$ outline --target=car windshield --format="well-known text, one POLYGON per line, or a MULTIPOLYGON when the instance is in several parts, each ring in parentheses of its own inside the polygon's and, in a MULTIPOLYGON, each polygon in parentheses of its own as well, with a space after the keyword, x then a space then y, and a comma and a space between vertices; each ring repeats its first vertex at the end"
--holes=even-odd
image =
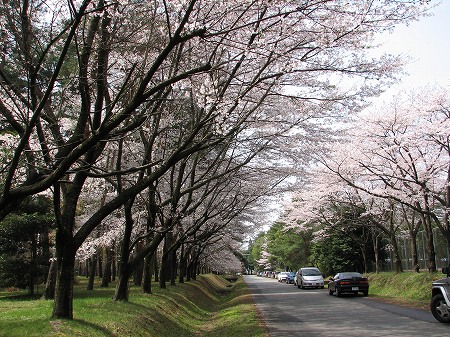
POLYGON ((354 278, 363 277, 363 275, 359 273, 355 272, 345 272, 347 273, 343 273, 339 274, 339 278, 342 279, 349 279, 354 278))
POLYGON ((302 272, 303 275, 306 276, 320 276, 321 274, 319 270, 315 269, 304 269, 302 272))
POLYGON ((289 275, 289 272, 282 272, 279 274, 284 275, 289 275))

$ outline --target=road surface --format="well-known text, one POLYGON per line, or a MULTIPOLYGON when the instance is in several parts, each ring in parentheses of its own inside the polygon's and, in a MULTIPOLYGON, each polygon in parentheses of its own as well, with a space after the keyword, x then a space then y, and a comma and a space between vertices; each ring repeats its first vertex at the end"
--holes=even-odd
POLYGON ((275 281, 277 280, 245 274, 244 278, 272 337, 288 336, 313 337, 349 337, 353 336, 364 337, 374 336, 378 337, 415 336, 425 337, 432 336, 450 336, 450 324, 444 324, 436 321, 429 310, 414 309, 380 302, 369 297, 357 296, 348 296, 338 297, 329 295, 327 289, 299 289, 295 286, 275 281))

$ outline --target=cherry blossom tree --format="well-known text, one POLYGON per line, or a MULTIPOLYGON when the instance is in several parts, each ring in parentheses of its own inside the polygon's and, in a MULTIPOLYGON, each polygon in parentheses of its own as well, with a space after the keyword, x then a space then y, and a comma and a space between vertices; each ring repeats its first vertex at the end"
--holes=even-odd
MULTIPOLYGON (((53 317, 73 318, 72 304, 75 254, 92 232, 119 208, 124 215, 126 231, 133 231, 133 209, 136 199, 187 157, 240 137, 269 137, 273 145, 285 142, 289 135, 300 139, 306 124, 314 126, 319 136, 319 118, 332 118, 362 107, 366 97, 380 93, 394 78, 395 71, 401 64, 400 58, 385 56, 373 60, 365 54, 376 33, 390 29, 396 24, 417 18, 424 7, 414 1, 357 2, 350 4, 344 2, 319 0, 302 2, 250 0, 230 1, 118 1, 92 0, 60 2, 55 0, 50 7, 43 2, 9 1, 2 2, 2 42, 0 108, 5 140, 14 145, 2 153, 2 191, 0 195, 0 216, 4 217, 27 196, 49 190, 53 193, 57 227, 56 252, 58 276, 53 317), (109 192, 103 204, 79 225, 76 221, 77 210, 89 179, 102 180, 109 192), (145 150, 133 151, 128 162, 123 157, 124 147, 139 138, 144 139, 145 150), (354 87, 340 86, 348 78, 353 78, 354 87), (294 109, 286 112, 286 101, 294 109)), ((303 150, 298 144, 286 152, 293 156, 303 150)))
POLYGON ((294 224, 297 218, 310 212, 317 214, 322 214, 314 203, 321 198, 320 205, 348 191, 353 203, 360 205, 366 214, 371 214, 373 223, 389 237, 396 256, 397 271, 401 271, 401 264, 395 237, 403 227, 407 229, 413 243, 414 264, 417 265, 417 251, 414 247, 419 225, 423 226, 427 234, 428 268, 432 271, 436 269, 432 227, 437 226, 448 243, 448 207, 446 200, 448 193, 448 169, 449 165, 448 144, 449 135, 448 100, 446 92, 436 87, 413 93, 407 97, 400 97, 390 105, 375 113, 371 111, 358 119, 348 134, 347 142, 339 144, 328 158, 322 161, 325 167, 318 181, 313 179, 316 195, 304 194, 300 197, 298 205, 304 204, 304 207, 293 208, 291 216, 294 224))

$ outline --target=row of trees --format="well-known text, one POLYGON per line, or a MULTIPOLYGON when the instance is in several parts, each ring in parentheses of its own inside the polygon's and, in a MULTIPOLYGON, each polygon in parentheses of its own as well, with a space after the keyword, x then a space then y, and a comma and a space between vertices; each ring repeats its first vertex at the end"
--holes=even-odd
POLYGON ((177 265, 186 270, 204 254, 215 264, 214 252, 233 251, 236 244, 264 214, 264 200, 283 190, 285 178, 298 172, 333 131, 329 122, 358 110, 365 105, 365 97, 379 94, 391 81, 401 62, 397 57, 384 56, 376 60, 366 55, 375 34, 390 29, 396 24, 417 18, 425 7, 415 1, 361 1, 352 3, 331 0, 295 1, 237 0, 224 1, 178 0, 133 1, 127 0, 37 1, 1 1, 2 48, 0 64, 1 168, 0 219, 5 220, 32 195, 45 194, 53 201, 56 277, 53 317, 73 318, 72 301, 76 259, 93 258, 100 250, 120 244, 119 272, 115 300, 126 300, 129 280, 138 267, 143 265, 143 283, 149 283, 151 261, 161 246, 160 276, 165 280, 170 266, 177 265))
MULTIPOLYGON (((304 264, 316 264, 331 274, 345 267, 339 260, 352 260, 351 256, 362 258, 353 267, 360 271, 380 271, 388 251, 392 251, 396 272, 403 271, 399 238, 408 237, 410 255, 404 258, 411 260, 414 270, 427 269, 431 272, 436 271, 436 234, 443 238, 447 249, 443 257, 448 265, 450 258, 449 216, 450 204, 450 101, 447 91, 442 88, 432 87, 397 96, 390 104, 363 112, 354 122, 350 123, 342 139, 334 143, 327 153, 318 157, 317 164, 311 175, 307 185, 295 194, 283 217, 284 231, 300 237, 297 258, 304 264), (424 232, 425 236, 427 263, 420 263, 418 253, 418 234, 424 232), (349 250, 348 241, 355 247, 349 250), (344 249, 342 238, 347 242, 344 249)), ((258 260, 264 263, 269 262, 280 268, 273 256, 281 256, 270 245, 285 247, 291 240, 284 238, 285 242, 278 242, 271 239, 271 229, 264 237, 269 240, 265 251, 272 260, 258 260)), ((296 260, 282 260, 297 267, 296 260)), ((265 256, 256 251, 255 261, 265 256)))
MULTIPOLYGON (((362 229, 355 227, 345 230, 332 229, 327 236, 316 241, 314 229, 298 231, 288 227, 285 223, 277 222, 265 232, 260 232, 256 238, 250 242, 248 249, 248 264, 247 269, 252 273, 269 270, 274 271, 297 271, 300 267, 313 266, 318 267, 324 275, 333 275, 337 272, 345 270, 350 271, 369 272, 375 263, 373 247, 371 237, 362 233, 362 229)), ((380 246, 386 247, 386 242, 380 240, 380 246)), ((354 219, 348 218, 349 226, 354 219)), ((387 255, 382 254, 383 261, 387 255)))

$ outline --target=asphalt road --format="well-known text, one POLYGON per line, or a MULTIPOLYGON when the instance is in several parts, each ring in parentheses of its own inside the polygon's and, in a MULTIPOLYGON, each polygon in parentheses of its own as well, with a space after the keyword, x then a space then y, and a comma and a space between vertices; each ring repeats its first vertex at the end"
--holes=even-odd
POLYGON ((450 336, 450 324, 444 324, 436 321, 429 310, 414 309, 380 302, 369 297, 357 296, 348 296, 338 297, 329 295, 327 289, 299 289, 295 286, 283 283, 279 283, 275 280, 246 274, 244 278, 248 285, 258 309, 264 319, 271 337, 287 336, 322 337, 344 337, 359 336, 364 337, 429 336, 450 336))

